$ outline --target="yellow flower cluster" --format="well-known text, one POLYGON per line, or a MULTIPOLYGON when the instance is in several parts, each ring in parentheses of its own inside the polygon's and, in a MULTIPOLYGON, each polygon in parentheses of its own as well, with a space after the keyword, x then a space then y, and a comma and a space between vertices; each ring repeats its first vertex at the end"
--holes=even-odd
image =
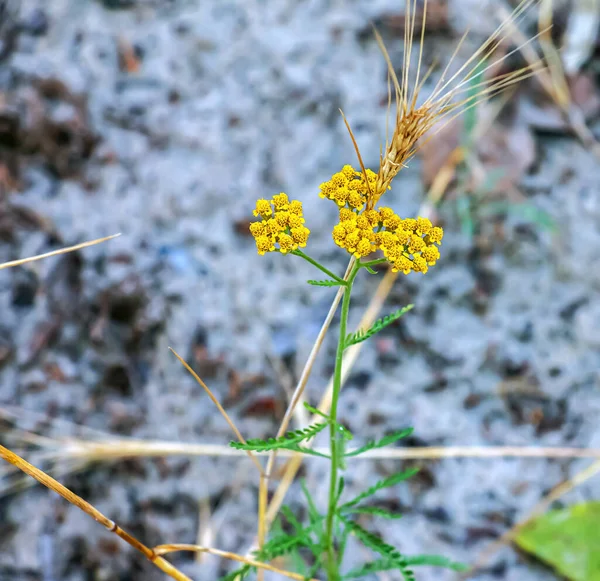
POLYGON ((378 210, 367 210, 360 214, 348 208, 340 208, 340 220, 333 230, 333 239, 336 244, 358 258, 362 258, 380 249, 391 265, 394 272, 402 271, 405 275, 412 271, 426 273, 429 266, 433 266, 440 256, 437 246, 441 243, 443 236, 442 228, 433 226, 427 218, 412 218, 402 219, 389 208, 383 207, 378 210))
POLYGON ((257 217, 261 217, 260 221, 252 222, 249 227, 251 233, 255 240, 259 255, 263 255, 267 252, 277 251, 286 254, 300 247, 305 247, 311 231, 303 225, 305 221, 303 217, 302 202, 295 200, 290 201, 284 192, 273 196, 271 200, 261 199, 257 200, 256 207, 252 214, 257 217))
POLYGON ((330 180, 320 185, 320 197, 324 198, 328 198, 334 201, 341 207, 347 207, 353 210, 361 211, 369 199, 369 195, 373 193, 377 182, 377 174, 368 169, 365 172, 367 177, 361 172, 356 171, 351 165, 345 165, 340 172, 334 174, 330 180))

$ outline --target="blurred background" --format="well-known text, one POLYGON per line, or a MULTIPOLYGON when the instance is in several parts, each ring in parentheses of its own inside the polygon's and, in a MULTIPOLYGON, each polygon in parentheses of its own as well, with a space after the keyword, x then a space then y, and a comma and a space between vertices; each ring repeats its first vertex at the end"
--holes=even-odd
MULTIPOLYGON (((255 200, 282 191, 303 202, 311 237, 306 251, 340 274, 348 258, 330 239, 338 210, 317 195, 319 184, 357 158, 338 109, 347 115, 367 166, 376 170, 385 133, 388 71, 370 24, 379 30, 395 65, 402 67, 404 0, 0 0, 0 263, 116 233, 121 237, 79 252, 0 271, 0 442, 42 467, 147 544, 196 542, 244 554, 255 536, 257 474, 248 459, 223 456, 232 433, 211 402, 167 348, 174 347, 207 382, 247 438, 274 436, 293 388, 335 293, 304 284, 315 273, 296 257, 258 256, 247 228, 255 200), (209 454, 99 460, 90 442, 118 451, 119 437, 217 445, 209 454)), ((521 446, 600 448, 600 203, 598 53, 598 1, 542 2, 528 13, 498 50, 500 57, 552 24, 529 48, 545 54, 552 67, 444 126, 398 176, 384 203, 404 217, 424 211, 446 228, 441 261, 427 274, 399 278, 386 296, 382 314, 414 302, 414 310, 363 347, 341 397, 340 419, 363 441, 412 425, 416 430, 400 447, 521 446)), ((594 460, 573 458, 567 451, 564 458, 451 458, 355 460, 348 468, 348 485, 357 490, 406 465, 421 467, 418 476, 378 497, 379 504, 406 514, 401 520, 363 523, 407 554, 436 553, 473 565, 493 541, 519 522, 558 484, 578 477, 594 460)), ((0 581, 163 580, 159 571, 80 511, 5 466, 0 466, 0 581)), ((422 94, 427 95, 467 28, 471 31, 456 55, 457 69, 513 8, 501 0, 430 0, 423 58, 426 67, 437 64, 422 94)), ((559 578, 560 564, 538 559, 507 542, 469 578, 549 581, 559 578)), ((196 580, 212 581, 232 567, 218 558, 179 554, 172 560, 196 580)), ((308 401, 317 404, 333 369, 336 330, 325 342, 308 386, 308 401)), ((600 492, 594 463, 584 483, 561 495, 554 508, 592 501, 600 492)), ((384 275, 359 278, 350 323, 357 324, 384 275)), ((324 467, 309 459, 301 471, 322 506, 324 467)), ((536 57, 519 50, 507 57, 494 75, 517 69, 536 57)), ((456 573, 423 568, 416 574, 419 581, 457 579, 456 573)), ((305 504, 295 483, 286 500, 301 515, 305 504)), ((574 580, 599 579, 600 564, 574 580)))

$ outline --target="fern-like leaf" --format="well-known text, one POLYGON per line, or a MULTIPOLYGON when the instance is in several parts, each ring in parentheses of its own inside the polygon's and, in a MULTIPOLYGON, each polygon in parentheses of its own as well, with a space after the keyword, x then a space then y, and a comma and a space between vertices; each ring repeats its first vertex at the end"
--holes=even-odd
POLYGON ((347 519, 340 517, 343 522, 358 539, 368 548, 380 554, 385 560, 394 566, 394 569, 400 571, 405 581, 415 581, 415 577, 413 572, 408 566, 406 558, 400 554, 398 550, 392 546, 386 543, 378 536, 366 530, 356 523, 347 519))
POLYGON ((266 440, 260 439, 255 439, 247 440, 246 443, 236 442, 231 442, 230 446, 239 450, 263 452, 278 449, 291 449, 296 451, 300 451, 298 445, 302 442, 312 439, 327 426, 327 423, 317 423, 303 429, 290 432, 279 438, 270 438, 266 440))
POLYGON ((226 575, 221 577, 219 581, 231 581, 242 580, 251 572, 252 568, 248 565, 244 565, 244 566, 237 569, 226 575))
POLYGON ((366 514, 374 516, 378 516, 389 520, 401 518, 403 516, 399 513, 394 513, 382 508, 378 507, 369 507, 349 507, 345 512, 345 514, 366 514))
POLYGON ((450 569, 459 572, 467 571, 470 568, 465 564, 454 561, 442 556, 436 555, 418 555, 405 558, 409 566, 431 566, 450 569))
POLYGON ((358 579, 362 579, 368 575, 372 575, 378 572, 389 571, 396 568, 394 563, 387 559, 377 559, 352 569, 342 576, 343 580, 358 579))
POLYGON ((371 441, 359 448, 345 454, 346 457, 350 457, 357 456, 369 450, 385 447, 394 443, 400 439, 407 437, 413 432, 413 428, 408 428, 403 430, 397 431, 390 434, 377 441, 371 441))
POLYGON ((363 500, 373 495, 380 490, 389 487, 393 486, 415 475, 418 471, 418 469, 410 469, 405 471, 399 472, 379 481, 371 487, 340 507, 342 509, 346 509, 354 506, 363 500))
POLYGON ((319 416, 326 420, 328 424, 333 424, 339 433, 345 440, 349 441, 353 439, 353 435, 350 430, 349 430, 339 423, 334 421, 331 417, 320 410, 316 408, 305 402, 303 403, 304 407, 309 411, 314 414, 319 416))
MULTIPOLYGON (((419 556, 404 557, 407 567, 422 566, 431 566, 450 569, 457 572, 463 572, 469 569, 464 564, 452 561, 444 557, 435 555, 417 555, 419 556)), ((355 568, 351 570, 343 576, 343 580, 357 579, 361 579, 368 575, 385 571, 395 570, 397 565, 392 561, 384 558, 375 560, 355 568)))
POLYGON ((377 320, 368 330, 359 330, 347 336, 344 344, 345 348, 366 340, 374 335, 400 318, 407 312, 412 309, 414 305, 411 304, 396 311, 387 316, 377 320))
POLYGON ((307 283, 314 286, 327 287, 344 286, 340 282, 333 280, 314 280, 310 279, 312 280, 307 280, 307 283))

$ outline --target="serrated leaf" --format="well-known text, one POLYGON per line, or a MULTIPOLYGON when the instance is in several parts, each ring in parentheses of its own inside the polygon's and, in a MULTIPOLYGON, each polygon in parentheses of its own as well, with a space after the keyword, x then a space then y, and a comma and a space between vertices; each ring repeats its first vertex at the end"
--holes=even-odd
POLYGON ((378 572, 387 571, 395 569, 394 563, 386 559, 378 559, 359 566, 352 569, 342 576, 343 580, 356 579, 361 579, 368 575, 374 574, 378 572))
POLYGON ((416 555, 412 556, 406 557, 407 564, 410 566, 431 566, 450 569, 454 571, 461 572, 467 571, 470 568, 465 564, 454 561, 439 555, 416 555))
POLYGON ((346 453, 346 457, 350 457, 357 456, 367 451, 385 447, 394 443, 400 439, 407 437, 413 432, 413 428, 406 428, 406 429, 394 432, 391 434, 385 436, 381 439, 377 441, 371 441, 359 448, 350 452, 346 453))
POLYGON ((399 513, 393 513, 385 509, 378 507, 350 507, 344 512, 347 514, 366 514, 374 516, 378 516, 387 519, 398 519, 403 516, 399 513))
POLYGON ((550 511, 532 521, 521 529, 515 539, 517 545, 553 567, 563 576, 572 581, 600 581, 600 502, 596 501, 574 505, 563 509, 550 511))
POLYGON ((280 509, 282 514, 294 529, 297 532, 301 531, 303 527, 296 517, 293 513, 289 506, 283 505, 280 509))
POLYGON ((244 577, 250 573, 252 568, 246 564, 245 566, 241 567, 228 574, 223 577, 221 577, 219 581, 241 581, 244 577))
POLYGON ((408 566, 405 557, 401 555, 399 551, 392 546, 386 543, 378 536, 364 529, 358 524, 343 517, 339 517, 355 536, 367 547, 373 551, 378 553, 383 556, 385 560, 394 565, 394 569, 400 571, 406 581, 415 581, 415 577, 413 572, 408 566))
POLYGON ((373 495, 382 489, 393 486, 415 475, 418 471, 417 468, 399 472, 379 481, 368 489, 340 507, 342 509, 346 509, 355 506, 363 500, 373 495))
MULTIPOLYGON (((301 451, 298 446, 299 443, 312 439, 327 426, 327 423, 318 423, 303 429, 290 432, 279 438, 270 438, 266 440, 260 439, 255 439, 247 440, 246 443, 236 442, 231 442, 230 446, 238 450, 253 451, 268 451, 278 449, 287 449, 301 451)), ((318 456, 318 453, 313 454, 318 456)))
POLYGON ((387 316, 377 320, 368 330, 359 330, 347 336, 344 344, 345 348, 364 341, 371 337, 403 316, 407 312, 415 306, 411 304, 396 311, 387 316))
POLYGON ((319 416, 326 420, 329 424, 333 424, 341 435, 343 436, 345 440, 352 440, 354 436, 347 428, 340 424, 334 421, 331 417, 320 410, 316 408, 305 402, 303 403, 304 407, 309 411, 314 414, 319 416))
POLYGON ((332 280, 326 279, 328 280, 307 280, 307 283, 314 286, 327 287, 343 286, 342 283, 338 282, 339 281, 332 280))
MULTIPOLYGON (((405 558, 406 565, 410 567, 415 566, 433 566, 450 569, 459 572, 467 571, 468 567, 460 563, 454 562, 442 556, 430 555, 419 555, 405 558)), ((360 579, 364 577, 378 572, 394 570, 396 566, 394 562, 384 558, 372 561, 361 566, 355 568, 343 575, 343 579, 360 579)))

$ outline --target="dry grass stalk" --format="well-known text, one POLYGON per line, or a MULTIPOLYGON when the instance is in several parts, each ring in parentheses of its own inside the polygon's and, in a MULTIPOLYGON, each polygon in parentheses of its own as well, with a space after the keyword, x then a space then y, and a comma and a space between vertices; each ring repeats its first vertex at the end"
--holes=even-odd
POLYGON ((13 452, 0 445, 0 457, 15 466, 28 475, 55 492, 93 518, 111 532, 117 535, 135 549, 141 553, 157 567, 172 578, 178 581, 193 581, 172 565, 153 550, 122 529, 113 521, 109 519, 93 506, 75 494, 63 485, 13 452))
POLYGON ((0 270, 7 268, 18 266, 31 262, 54 256, 79 250, 91 246, 107 241, 120 236, 120 233, 106 237, 82 243, 34 256, 7 262, 0 263, 0 270))
POLYGON ((194 552, 207 553, 243 563, 264 571, 270 571, 291 579, 302 581, 319 581, 316 579, 308 578, 302 575, 280 569, 265 563, 233 553, 199 545, 185 544, 169 544, 157 546, 153 550, 160 555, 180 551, 189 551, 194 552))
MULTIPOLYGON (((246 440, 241 433, 216 397, 214 395, 210 389, 182 357, 173 349, 169 348, 171 351, 204 390, 215 405, 226 421, 238 439, 242 444, 246 444, 246 440)), ((261 476, 265 475, 263 469, 254 452, 248 450, 247 454, 256 466, 261 476)))

